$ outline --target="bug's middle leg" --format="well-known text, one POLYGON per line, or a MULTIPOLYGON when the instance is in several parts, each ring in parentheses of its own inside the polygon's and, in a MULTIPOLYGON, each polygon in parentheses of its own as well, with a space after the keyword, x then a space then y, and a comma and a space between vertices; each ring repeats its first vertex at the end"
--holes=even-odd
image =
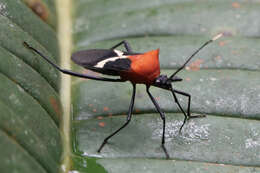
POLYGON ((169 159, 169 155, 166 149, 164 143, 165 145, 165 122, 166 124, 165 116, 164 112, 163 112, 159 106, 159 105, 156 101, 152 95, 149 90, 149 85, 148 87, 147 85, 146 90, 151 100, 159 113, 163 121, 163 129, 162 140, 161 145, 162 143, 162 147, 166 156, 166 159, 169 159))
POLYGON ((129 108, 128 115, 126 121, 123 125, 124 126, 122 126, 110 135, 104 139, 104 140, 100 147, 99 146, 98 152, 100 152, 109 139, 119 132, 121 130, 128 125, 131 120, 133 109, 135 97, 136 89, 136 84, 133 84, 133 89, 132 96, 129 108))

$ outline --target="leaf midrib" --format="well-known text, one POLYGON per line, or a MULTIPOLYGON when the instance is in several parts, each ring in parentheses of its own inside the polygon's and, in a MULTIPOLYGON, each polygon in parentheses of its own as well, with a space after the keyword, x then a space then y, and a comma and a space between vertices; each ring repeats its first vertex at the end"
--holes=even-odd
MULTIPOLYGON (((60 50, 60 66, 65 69, 71 69, 69 61, 71 53, 72 42, 71 27, 72 29, 71 7, 72 5, 71 0, 56 0, 57 16, 58 20, 58 37, 60 50)), ((61 75, 61 84, 60 93, 63 109, 63 115, 61 125, 61 129, 63 144, 63 154, 61 159, 62 159, 60 170, 60 172, 69 172, 71 165, 71 160, 70 156, 71 154, 70 131, 70 120, 71 120, 70 116, 71 110, 70 111, 71 94, 70 89, 71 91, 71 77, 69 76, 61 75)))

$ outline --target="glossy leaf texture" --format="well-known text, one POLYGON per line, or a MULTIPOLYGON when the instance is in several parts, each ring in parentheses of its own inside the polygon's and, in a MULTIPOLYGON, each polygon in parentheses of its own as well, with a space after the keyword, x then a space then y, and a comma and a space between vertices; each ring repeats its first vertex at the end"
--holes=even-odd
MULTIPOLYGON (((59 170, 62 151, 62 147, 61 136, 59 130, 60 121, 62 116, 62 110, 58 91, 60 83, 59 78, 59 73, 50 66, 44 62, 41 58, 23 46, 23 42, 25 41, 43 52, 51 58, 56 58, 52 60, 58 63, 59 55, 58 43, 57 41, 55 27, 49 25, 32 11, 22 0, 0 0, 0 90, 0 146, 1 150, 0 163, 0 172, 22 172, 26 173, 33 172, 42 172, 55 173, 59 170)), ((46 9, 55 9, 55 7, 47 4, 46 9)))
MULTIPOLYGON (((101 152, 97 153, 98 148, 106 137, 121 126, 126 120, 126 116, 130 101, 132 90, 131 83, 113 83, 93 81, 74 78, 72 83, 73 115, 73 131, 75 159, 75 169, 84 172, 90 169, 87 165, 100 165, 108 172, 249 172, 260 172, 260 113, 259 109, 260 103, 260 60, 259 31, 260 23, 257 19, 260 14, 260 1, 253 1, 191 0, 153 0, 149 1, 141 0, 126 1, 116 0, 76 0, 74 10, 74 39, 75 51, 93 48, 109 48, 123 40, 127 40, 135 52, 143 52, 154 49, 160 48, 160 55, 161 73, 170 75, 202 44, 218 33, 223 32, 225 37, 218 40, 201 51, 188 65, 186 69, 178 74, 184 81, 174 84, 175 89, 191 94, 191 113, 196 114, 205 114, 206 118, 191 119, 187 122, 181 134, 178 133, 184 117, 177 106, 171 94, 167 91, 155 88, 150 90, 166 114, 166 147, 172 159, 166 160, 161 146, 162 122, 147 94, 144 86, 137 86, 137 92, 134 110, 134 115, 129 125, 117 135, 111 139, 101 152)), ((179 99, 186 111, 187 97, 178 95, 179 99)), ((96 74, 74 65, 75 70, 83 73, 96 74)))

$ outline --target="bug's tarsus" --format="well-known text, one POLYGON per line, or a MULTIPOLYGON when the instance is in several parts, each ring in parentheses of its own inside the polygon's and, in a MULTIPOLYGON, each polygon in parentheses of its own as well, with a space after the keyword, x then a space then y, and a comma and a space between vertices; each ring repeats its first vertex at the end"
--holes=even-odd
POLYGON ((191 115, 187 116, 189 115, 185 116, 185 117, 182 125, 180 129, 179 128, 179 133, 183 132, 182 131, 182 129, 186 122, 190 120, 190 119, 197 118, 204 118, 207 116, 203 114, 193 114, 191 115))
POLYGON ((223 36, 223 33, 221 33, 215 36, 211 39, 206 42, 193 53, 180 68, 175 71, 169 78, 171 79, 186 66, 189 61, 202 49, 207 45, 212 42, 218 39, 223 36))
POLYGON ((135 98, 136 88, 136 84, 133 84, 132 82, 133 88, 132 96, 131 100, 128 113, 126 121, 121 127, 107 137, 106 137, 101 145, 98 150, 99 153, 105 145, 111 137, 112 137, 116 134, 121 130, 127 126, 131 120, 133 110, 135 98))
POLYGON ((30 49, 31 47, 27 42, 23 42, 23 44, 25 47, 30 49))
POLYGON ((156 108, 158 113, 159 113, 161 118, 163 121, 163 131, 161 145, 166 156, 166 159, 169 159, 169 155, 165 147, 165 129, 166 121, 164 112, 162 111, 159 105, 155 99, 152 95, 149 90, 150 86, 148 84, 146 87, 146 90, 151 100, 156 108))
POLYGON ((189 116, 187 120, 194 118, 203 118, 207 116, 203 114, 193 114, 189 116))
POLYGON ((85 78, 95 80, 101 81, 116 82, 125 82, 125 80, 119 79, 106 78, 102 77, 88 75, 79 73, 64 69, 61 68, 54 63, 48 58, 39 51, 36 49, 32 47, 26 42, 23 43, 25 47, 33 51, 37 54, 41 56, 43 58, 50 64, 55 68, 61 72, 65 74, 82 78, 85 78))
POLYGON ((123 44, 124 44, 124 46, 128 53, 131 53, 132 51, 130 44, 125 40, 122 41, 109 49, 114 49, 118 47, 123 44))

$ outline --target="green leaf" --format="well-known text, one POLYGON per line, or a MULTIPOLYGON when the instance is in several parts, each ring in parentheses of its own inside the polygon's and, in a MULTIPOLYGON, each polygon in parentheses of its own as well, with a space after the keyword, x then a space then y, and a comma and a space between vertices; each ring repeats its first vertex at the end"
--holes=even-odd
MULTIPOLYGON (((15 0, 11 1, 7 0, 1 0, 2 6, 1 10, 1 14, 17 25, 27 33, 29 33, 35 39, 39 42, 46 47, 46 49, 53 53, 53 57, 58 59, 59 55, 59 49, 57 49, 57 37, 55 31, 48 25, 43 21, 39 19, 39 17, 33 14, 32 13, 31 9, 28 8, 25 4, 20 1, 22 0, 15 0), (37 23, 37 25, 34 24, 37 23)), ((5 23, 1 22, 1 23, 5 25, 9 23, 5 23)), ((10 23, 7 27, 11 25, 10 23)))
MULTIPOLYGON (((100 153, 96 153, 98 148, 106 137, 125 123, 133 87, 128 83, 108 83, 74 78, 72 84, 73 114, 74 119, 73 124, 74 149, 77 156, 81 155, 87 163, 89 158, 101 158, 96 162, 102 165, 109 172, 178 172, 222 172, 259 172, 260 134, 259 123, 260 115, 259 108, 260 104, 259 57, 259 21, 255 20, 259 14, 258 2, 232 1, 161 1, 122 1, 118 0, 108 1, 103 0, 93 1, 76 1, 74 33, 75 50, 98 48, 109 48, 122 40, 127 40, 135 52, 143 52, 154 49, 160 48, 160 55, 161 73, 170 75, 203 43, 219 32, 224 32, 227 37, 222 38, 202 50, 192 61, 184 71, 178 74, 184 81, 174 84, 174 88, 191 94, 191 113, 206 114, 206 118, 191 119, 185 125, 183 131, 179 135, 179 129, 184 118, 169 91, 154 88, 150 90, 161 106, 166 113, 166 147, 172 160, 165 160, 165 156, 161 147, 162 121, 154 106, 146 93, 145 86, 137 86, 137 91, 133 117, 129 125, 110 140, 100 153)), ((181 104, 186 110, 188 98, 178 95, 181 104)), ((92 74, 82 68, 74 66, 75 71, 92 74)), ((85 167, 83 162, 81 169, 85 167)))
MULTIPOLYGON (((216 173, 243 172, 247 173, 260 172, 260 110, 260 83, 259 76, 260 62, 259 31, 260 23, 258 19, 260 14, 258 1, 190 0, 152 0, 148 1, 142 0, 123 1, 119 0, 83 0, 71 1, 71 6, 63 6, 68 1, 48 0, 0 0, 0 146, 1 150, 0 161, 0 172, 44 172, 48 173, 63 172, 157 172, 205 172, 216 173), (166 147, 170 156, 169 160, 165 160, 165 155, 161 147, 162 121, 154 106, 149 98, 143 85, 138 84, 133 116, 129 125, 110 140, 99 154, 97 150, 105 138, 121 126, 125 122, 132 91, 130 83, 113 83, 73 78, 71 85, 62 79, 60 73, 39 56, 23 46, 24 40, 57 64, 66 64, 64 54, 69 52, 70 45, 74 51, 85 49, 109 48, 123 40, 127 40, 135 52, 143 52, 159 48, 161 73, 170 75, 185 62, 187 58, 202 44, 221 31, 226 37, 222 38, 203 49, 178 76, 182 78, 182 82, 174 83, 174 88, 191 94, 191 114, 204 114, 205 118, 190 119, 185 125, 181 133, 178 133, 184 118, 169 91, 151 87, 151 92, 158 102, 166 115, 166 147), (60 97, 69 93, 71 88, 71 118, 65 116, 69 111, 63 111, 60 97), (72 21, 72 33, 65 29, 72 21), (64 14, 72 13, 74 18, 66 18, 64 14), (63 14, 55 9, 67 9, 63 14), (61 84, 69 87, 60 91, 61 84), (73 40, 73 45, 68 41, 71 36, 73 40), (58 26, 57 20, 65 25, 58 26), (67 147, 72 144, 72 151, 67 147), (66 125, 66 119, 71 121, 66 125)), ((179 101, 186 112, 188 98, 177 94, 179 101)), ((82 73, 95 74, 73 64, 73 70, 82 73)))
POLYGON ((0 0, 0 26, 1 30, 0 37, 0 109, 0 136, 1 140, 0 145, 1 148, 0 167, 1 172, 45 172, 54 173, 59 171, 62 149, 61 135, 59 131, 59 126, 62 115, 61 105, 58 91, 60 83, 59 78, 59 73, 37 56, 23 46, 23 42, 26 41, 49 56, 57 58, 53 61, 58 61, 59 58, 56 33, 49 25, 44 22, 36 15, 20 0, 9 1, 5 0, 0 0))
POLYGON ((40 164, 35 161, 28 153, 15 142, 12 138, 2 131, 0 131, 0 146, 7 146, 9 147, 5 147, 5 149, 1 151, 1 156, 0 158, 1 162, 0 167, 1 171, 6 172, 28 172, 26 173, 34 172, 45 173, 46 171, 42 168, 40 164))

